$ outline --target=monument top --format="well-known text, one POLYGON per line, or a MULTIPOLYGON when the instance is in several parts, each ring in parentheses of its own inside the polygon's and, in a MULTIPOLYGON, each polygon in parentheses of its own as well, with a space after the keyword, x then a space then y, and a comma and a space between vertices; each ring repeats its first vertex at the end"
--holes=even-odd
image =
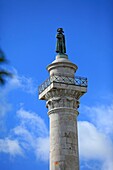
POLYGON ((56 36, 57 40, 56 47, 56 53, 60 54, 58 55, 63 55, 64 54, 65 56, 66 51, 65 38, 64 34, 62 33, 64 33, 63 28, 58 28, 57 31, 57 35, 56 36))

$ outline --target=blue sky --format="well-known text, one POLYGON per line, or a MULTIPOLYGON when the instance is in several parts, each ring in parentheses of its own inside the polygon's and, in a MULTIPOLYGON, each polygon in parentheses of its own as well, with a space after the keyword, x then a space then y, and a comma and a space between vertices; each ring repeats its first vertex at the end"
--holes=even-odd
POLYGON ((80 100, 81 104, 79 109, 80 113, 78 117, 79 146, 80 164, 81 170, 113 170, 113 127, 112 123, 113 111, 113 82, 112 78, 113 68, 113 25, 112 21, 113 15, 113 2, 110 0, 57 0, 41 0, 0 0, 0 45, 9 61, 9 65, 4 65, 4 67, 10 70, 14 74, 14 78, 9 80, 5 86, 0 88, 0 170, 42 170, 49 170, 49 119, 47 114, 47 110, 45 106, 45 101, 39 101, 37 88, 49 75, 45 67, 52 62, 55 58, 56 31, 58 27, 63 27, 65 33, 66 41, 67 53, 71 61, 78 65, 76 76, 84 76, 88 78, 88 92, 80 100))

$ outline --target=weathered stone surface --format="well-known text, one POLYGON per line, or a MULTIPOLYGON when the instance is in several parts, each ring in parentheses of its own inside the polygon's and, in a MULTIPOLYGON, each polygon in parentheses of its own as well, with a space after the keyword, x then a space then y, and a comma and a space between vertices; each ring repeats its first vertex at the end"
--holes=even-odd
POLYGON ((53 169, 50 170, 53 170, 55 165, 54 162, 59 162, 62 160, 64 160, 63 167, 60 166, 60 162, 58 166, 57 164, 57 169, 60 168, 58 169, 62 170, 62 168, 68 169, 66 170, 78 170, 77 168, 75 169, 76 164, 78 160, 78 142, 77 131, 77 127, 76 114, 70 113, 67 114, 64 109, 64 113, 63 110, 61 114, 57 113, 54 113, 49 115, 50 119, 50 154, 52 159, 51 162, 53 169), (67 163, 67 158, 68 156, 73 158, 70 163, 67 163), (73 168, 74 166, 74 169, 73 168))
MULTIPOLYGON (((41 99, 46 100, 46 106, 48 109, 48 113, 50 120, 50 170, 79 170, 79 163, 78 144, 77 120, 79 104, 80 104, 79 99, 86 91, 86 87, 82 87, 74 85, 70 85, 67 81, 69 80, 67 79, 64 83, 54 82, 54 81, 41 93, 39 97, 41 99)), ((69 61, 67 56, 62 54, 62 56, 57 56, 55 61, 47 67, 48 70, 50 74, 50 77, 54 75, 56 76, 60 76, 69 77, 69 79, 74 78, 74 74, 77 70, 77 66, 69 61)))
POLYGON ((57 57, 56 55, 56 60, 50 64, 47 68, 47 69, 50 73, 50 76, 55 75, 66 76, 70 77, 74 77, 74 74, 78 68, 78 67, 67 59, 66 60, 65 55, 61 55, 62 56, 60 59, 59 55, 60 56, 59 54, 57 57), (64 58, 62 57, 64 56, 64 58))

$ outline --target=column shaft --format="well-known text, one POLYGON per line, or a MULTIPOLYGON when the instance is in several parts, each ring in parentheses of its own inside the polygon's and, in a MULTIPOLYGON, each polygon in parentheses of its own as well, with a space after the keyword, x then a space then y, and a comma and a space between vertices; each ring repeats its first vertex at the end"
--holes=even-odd
POLYGON ((74 111, 68 108, 62 108, 54 110, 53 110, 49 116, 50 118, 50 170, 79 170, 79 163, 78 146, 78 141, 77 128, 77 124, 76 115, 74 111))

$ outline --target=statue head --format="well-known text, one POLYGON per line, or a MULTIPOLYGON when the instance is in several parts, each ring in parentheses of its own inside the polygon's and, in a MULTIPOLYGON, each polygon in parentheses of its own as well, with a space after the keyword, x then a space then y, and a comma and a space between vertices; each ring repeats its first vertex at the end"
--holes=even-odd
POLYGON ((58 27, 57 32, 62 33, 64 33, 63 28, 59 28, 58 27))

